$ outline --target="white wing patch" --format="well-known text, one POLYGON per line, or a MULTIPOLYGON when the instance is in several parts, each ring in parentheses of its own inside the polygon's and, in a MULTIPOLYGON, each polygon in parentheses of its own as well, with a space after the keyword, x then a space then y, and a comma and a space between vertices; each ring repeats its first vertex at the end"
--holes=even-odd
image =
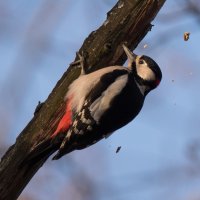
POLYGON ((96 71, 92 73, 84 75, 82 75, 71 84, 67 93, 65 99, 71 98, 73 99, 71 103, 72 103, 72 109, 77 112, 79 112, 81 109, 85 101, 85 99, 88 94, 95 86, 99 81, 102 75, 106 73, 110 72, 116 69, 125 69, 128 71, 130 71, 126 68, 121 66, 110 66, 112 67, 107 67, 96 71))
POLYGON ((117 78, 114 83, 113 83, 103 92, 101 96, 94 101, 91 105, 90 108, 91 115, 97 123, 98 123, 102 115, 109 109, 111 101, 112 101, 114 97, 118 95, 125 86, 128 80, 128 75, 126 74, 127 75, 123 75, 117 78))

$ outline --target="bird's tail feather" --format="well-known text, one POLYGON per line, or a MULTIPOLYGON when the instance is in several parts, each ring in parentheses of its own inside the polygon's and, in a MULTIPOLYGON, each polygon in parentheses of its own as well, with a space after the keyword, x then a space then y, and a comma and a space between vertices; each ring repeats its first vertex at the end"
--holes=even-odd
POLYGON ((20 166, 27 165, 34 165, 38 163, 43 160, 45 160, 52 154, 57 150, 58 146, 59 145, 52 144, 52 138, 48 139, 39 144, 31 151, 28 154, 25 158, 20 165, 20 166))

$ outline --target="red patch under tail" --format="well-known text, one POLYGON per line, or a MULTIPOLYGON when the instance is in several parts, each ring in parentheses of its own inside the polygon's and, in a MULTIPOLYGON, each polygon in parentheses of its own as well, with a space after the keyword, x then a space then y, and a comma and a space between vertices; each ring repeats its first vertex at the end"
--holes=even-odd
POLYGON ((72 121, 72 116, 71 103, 71 99, 68 99, 67 103, 66 104, 66 110, 64 115, 60 121, 57 127, 57 128, 51 137, 52 138, 54 137, 61 132, 64 132, 68 130, 70 125, 71 125, 72 121))

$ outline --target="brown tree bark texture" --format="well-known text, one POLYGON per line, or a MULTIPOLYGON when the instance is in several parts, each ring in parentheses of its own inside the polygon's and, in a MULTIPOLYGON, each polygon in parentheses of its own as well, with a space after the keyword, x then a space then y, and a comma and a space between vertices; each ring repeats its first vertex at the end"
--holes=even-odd
MULTIPOLYGON (((79 52, 84 52, 86 59, 87 72, 90 72, 106 66, 115 65, 120 65, 124 62, 126 58, 121 46, 122 42, 126 42, 130 49, 134 49, 138 44, 151 29, 152 27, 151 22, 155 17, 166 0, 120 0, 107 14, 107 19, 100 28, 89 35, 84 42, 79 52)), ((35 114, 33 118, 19 135, 14 145, 11 146, 2 158, 0 164, 0 200, 12 200, 16 199, 37 171, 47 159, 45 158, 39 163, 37 163, 33 166, 28 166, 24 165, 19 167, 20 164, 34 146, 38 144, 50 136, 55 129, 58 122, 64 113, 64 108, 65 104, 63 99, 68 89, 69 84, 79 76, 81 70, 76 67, 70 66, 58 82, 53 90, 47 99, 41 107, 35 114)))

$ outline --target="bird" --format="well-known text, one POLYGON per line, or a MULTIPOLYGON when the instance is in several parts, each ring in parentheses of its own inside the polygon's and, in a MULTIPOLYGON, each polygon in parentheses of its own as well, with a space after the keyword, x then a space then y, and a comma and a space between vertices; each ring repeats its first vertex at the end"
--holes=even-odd
POLYGON ((28 160, 39 160, 43 158, 47 158, 51 155, 56 152, 52 159, 55 160, 59 159, 63 156, 75 150, 80 150, 90 146, 105 138, 109 137, 112 133, 121 128, 133 120, 138 115, 142 108, 146 97, 149 92, 154 89, 160 84, 162 77, 162 73, 160 68, 156 62, 151 58, 145 55, 137 55, 131 51, 124 43, 122 46, 128 60, 127 67, 121 66, 109 66, 90 73, 86 74, 84 58, 83 55, 78 54, 79 60, 71 64, 79 64, 81 68, 81 73, 79 77, 71 83, 65 97, 66 105, 65 112, 56 129, 50 137, 34 147, 28 155, 28 160))

